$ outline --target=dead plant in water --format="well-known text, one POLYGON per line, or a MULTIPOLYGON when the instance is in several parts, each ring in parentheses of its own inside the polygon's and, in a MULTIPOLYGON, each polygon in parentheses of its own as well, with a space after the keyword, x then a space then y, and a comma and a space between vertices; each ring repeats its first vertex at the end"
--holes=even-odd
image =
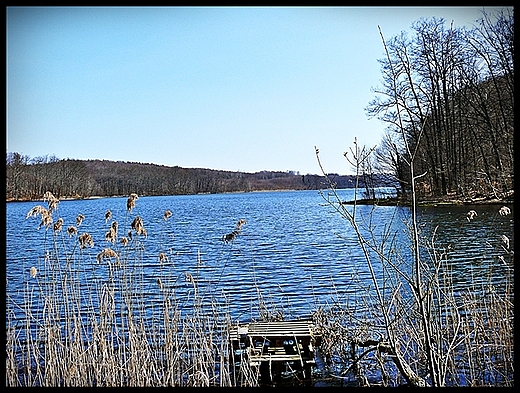
MULTIPOLYGON (((154 277, 153 284, 145 282, 143 251, 145 243, 136 241, 139 236, 148 236, 143 221, 139 216, 135 217, 127 229, 128 237, 118 238, 118 223, 114 219, 105 235, 105 241, 111 245, 95 250, 98 243, 90 232, 84 232, 77 236, 79 227, 85 218, 82 214, 77 214, 75 225, 68 225, 66 240, 54 236, 54 244, 44 250, 45 258, 27 272, 27 286, 21 300, 7 293, 6 310, 6 386, 13 386, 205 386, 232 386, 229 355, 229 334, 230 318, 223 306, 214 301, 209 305, 199 294, 197 277, 186 271, 185 279, 195 289, 189 293, 189 298, 182 298, 176 293, 177 279, 170 271, 173 264, 166 252, 159 252, 159 268, 162 275, 154 277)), ((50 193, 45 195, 53 207, 34 206, 26 217, 42 216, 41 226, 50 227, 57 204, 50 193)), ((138 194, 131 194, 127 202, 127 213, 134 208, 138 194)), ((67 221, 60 216, 53 228, 57 233, 67 221)), ((112 214, 105 213, 105 223, 112 219, 112 214)), ((164 221, 172 216, 169 210, 163 216, 164 221)), ((240 221, 237 227, 238 231, 246 221, 240 221)))
POLYGON ((247 223, 245 219, 240 219, 237 223, 236 228, 231 232, 223 236, 222 240, 226 243, 232 242, 241 232, 243 225, 247 223))
MULTIPOLYGON (((491 285, 474 284, 464 291, 456 290, 449 261, 449 249, 438 247, 435 229, 429 240, 419 237, 419 225, 415 208, 415 194, 412 187, 410 215, 407 222, 410 242, 409 248, 399 249, 393 241, 395 237, 388 228, 381 235, 376 235, 371 225, 373 209, 369 217, 360 217, 355 202, 352 207, 344 205, 322 167, 323 173, 329 181, 329 193, 335 194, 335 201, 330 204, 349 223, 363 252, 372 283, 367 290, 366 282, 360 282, 358 295, 348 301, 345 308, 317 311, 314 316, 323 336, 329 338, 318 348, 327 363, 341 358, 344 368, 332 372, 335 378, 342 379, 351 372, 362 386, 368 383, 395 386, 403 384, 415 386, 513 386, 513 296, 511 275, 504 277, 505 293, 491 285), (366 376, 378 369, 379 382, 369 381, 366 376), (359 309, 366 310, 360 316, 359 309)), ((365 149, 358 149, 356 141, 351 152, 351 164, 358 170, 369 156, 365 149)), ((511 259, 510 245, 502 235, 501 239, 504 251, 511 259)), ((477 218, 477 212, 469 211, 466 220, 471 223, 477 218)), ((496 215, 502 215, 508 210, 501 208, 496 215)), ((320 167, 319 151, 315 150, 320 167)), ((416 179, 412 172, 412 181, 416 179)))

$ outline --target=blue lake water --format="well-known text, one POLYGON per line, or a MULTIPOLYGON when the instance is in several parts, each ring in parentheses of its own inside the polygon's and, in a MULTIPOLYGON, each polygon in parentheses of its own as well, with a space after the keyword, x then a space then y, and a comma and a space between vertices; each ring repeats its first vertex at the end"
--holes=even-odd
MULTIPOLYGON (((307 316, 319 307, 327 307, 337 302, 343 304, 359 291, 359 285, 370 278, 365 259, 353 230, 318 191, 279 191, 244 193, 179 196, 139 197, 133 210, 126 212, 126 197, 62 201, 52 217, 64 219, 63 230, 53 235, 52 229, 38 228, 40 218, 25 216, 36 205, 47 207, 46 202, 6 202, 6 291, 8 307, 17 313, 15 304, 24 304, 24 294, 38 292, 37 281, 30 276, 31 266, 49 277, 55 274, 58 281, 68 261, 76 266, 70 270, 80 278, 83 292, 102 286, 114 273, 113 266, 96 260, 97 253, 110 246, 122 256, 133 274, 146 308, 152 309, 162 303, 157 279, 169 290, 174 292, 181 308, 192 304, 195 289, 186 274, 192 275, 203 300, 228 310, 233 320, 248 321, 259 317, 259 293, 269 310, 277 309, 288 319, 307 316), (126 236, 136 215, 142 218, 147 237, 139 236, 133 246, 137 252, 127 254, 122 244, 109 244, 105 237, 112 221, 118 221, 118 237, 126 236), (91 233, 95 247, 78 250, 76 237, 67 235, 67 227, 75 224, 78 213, 85 217, 77 233, 91 233), (247 221, 232 242, 223 242, 223 236, 232 232, 241 218, 247 221), (61 269, 49 269, 50 260, 60 260, 61 269), (113 217, 106 223, 105 214, 109 209, 113 217), (163 217, 166 209, 173 213, 166 221, 163 217), (164 253, 167 259, 159 260, 159 253, 164 253)), ((500 278, 513 268, 514 232, 514 211, 511 203, 511 215, 499 215, 500 205, 432 207, 419 209, 419 225, 423 239, 430 239, 435 229, 437 247, 448 251, 454 281, 462 290, 472 283, 491 279, 497 285, 501 284, 500 278), (467 212, 474 209, 478 215, 468 221, 467 212)), ((361 225, 370 225, 376 241, 389 233, 406 258, 409 241, 406 226, 411 211, 403 207, 358 205, 357 214, 361 225)), ((342 201, 353 199, 353 189, 336 190, 342 201)), ((381 273, 375 263, 376 274, 381 273)))

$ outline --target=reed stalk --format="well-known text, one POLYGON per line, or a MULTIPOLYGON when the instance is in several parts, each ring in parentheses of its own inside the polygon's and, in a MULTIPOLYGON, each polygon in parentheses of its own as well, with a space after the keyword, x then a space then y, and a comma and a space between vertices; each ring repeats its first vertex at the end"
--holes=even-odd
MULTIPOLYGON (((323 174, 328 181, 328 195, 332 194, 336 198, 324 198, 350 225, 363 252, 372 283, 368 288, 364 280, 359 281, 359 298, 347 300, 347 305, 329 310, 319 310, 315 317, 322 335, 333 339, 320 346, 319 351, 328 365, 332 365, 331 375, 341 381, 356 380, 358 385, 411 386, 514 386, 513 337, 514 304, 512 268, 506 269, 506 276, 501 278, 506 291, 490 285, 496 277, 491 271, 488 285, 482 286, 477 281, 462 291, 455 289, 450 261, 450 248, 437 244, 436 228, 429 239, 421 236, 417 214, 415 188, 411 192, 411 216, 406 220, 410 240, 408 245, 400 245, 394 242, 395 236, 389 223, 381 233, 376 233, 371 220, 372 212, 361 218, 356 211, 356 200, 350 210, 340 199, 331 180, 321 165, 318 149, 315 154, 323 174), (364 303, 364 313, 351 312, 364 303)), ((372 153, 358 147, 355 140, 350 163, 359 170, 372 153)), ((507 265, 513 261, 507 237, 502 236, 504 255, 498 259, 507 265)), ((502 207, 496 215, 510 214, 510 209, 502 207)), ((417 179, 412 170, 412 183, 417 179)))
MULTIPOLYGON (((144 280, 143 253, 147 236, 146 223, 136 214, 138 194, 131 194, 127 201, 123 227, 130 225, 125 237, 120 235, 119 226, 110 212, 105 213, 106 230, 105 241, 110 245, 95 255, 93 238, 89 233, 78 230, 85 218, 81 213, 77 216, 75 225, 62 232, 64 219, 54 217, 59 212, 57 199, 50 193, 45 194, 50 209, 39 207, 31 209, 26 218, 41 216, 40 228, 44 228, 44 257, 27 273, 28 279, 21 304, 8 294, 6 316, 6 386, 181 386, 231 386, 229 334, 230 318, 224 306, 212 298, 209 303, 200 294, 197 279, 187 272, 185 277, 193 288, 191 305, 176 295, 176 280, 169 275, 168 264, 172 264, 163 248, 165 236, 161 235, 160 275, 153 288, 144 280), (162 299, 158 306, 147 301, 146 296, 157 296, 162 299), (53 235, 51 243, 46 243, 51 230, 53 235)), ((173 215, 168 210, 163 216, 164 222, 173 215)), ((245 221, 239 221, 235 238, 245 221)))

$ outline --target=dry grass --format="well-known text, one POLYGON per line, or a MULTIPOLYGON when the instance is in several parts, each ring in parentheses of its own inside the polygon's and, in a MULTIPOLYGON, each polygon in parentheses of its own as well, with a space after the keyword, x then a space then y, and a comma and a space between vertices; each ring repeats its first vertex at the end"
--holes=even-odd
MULTIPOLYGON (((177 296, 175 279, 165 269, 164 276, 158 277, 154 289, 143 282, 140 237, 147 235, 143 220, 138 215, 131 222, 127 237, 118 237, 118 222, 112 221, 104 238, 111 247, 105 247, 94 256, 87 250, 94 246, 93 237, 85 231, 79 235, 76 227, 70 225, 67 232, 68 243, 58 236, 64 221, 60 217, 53 226, 54 243, 41 264, 30 269, 22 303, 8 296, 6 312, 6 386, 231 386, 229 335, 230 319, 225 306, 213 302, 209 308, 199 295, 197 280, 187 271, 186 278, 193 288, 191 306, 177 296), (147 304, 151 290, 161 300, 153 305, 147 304)), ((35 206, 26 217, 42 216, 42 225, 50 226, 57 202, 50 193, 45 195, 52 207, 35 206)), ((137 195, 132 193, 127 202, 127 215, 136 205, 137 195)), ((167 255, 161 251, 159 258, 162 269, 168 263, 167 255)), ((75 225, 80 226, 85 217, 79 213, 75 225)), ((106 212, 105 222, 112 220, 112 213, 106 212)), ((164 215, 164 221, 172 215, 168 210, 164 215)), ((252 386, 257 381, 249 381, 252 386)))
MULTIPOLYGON (((496 287, 489 282, 469 286, 462 291, 455 292, 450 269, 445 265, 444 271, 439 271, 435 278, 439 280, 430 293, 430 323, 435 327, 432 339, 438 355, 446 386, 456 387, 483 386, 514 386, 514 301, 512 269, 509 276, 503 277, 505 289, 496 287)), ((388 345, 387 330, 373 291, 367 288, 366 281, 353 279, 359 288, 356 296, 349 299, 343 304, 321 309, 314 313, 313 318, 319 332, 324 338, 319 348, 319 355, 325 366, 326 374, 333 384, 361 386, 394 386, 409 385, 395 363, 393 348, 388 345)), ((391 286, 384 303, 391 315, 392 325, 388 328, 398 339, 403 356, 411 369, 428 381, 427 362, 422 344, 421 319, 404 285, 391 286)))
MULTIPOLYGON (((77 230, 85 217, 80 214, 76 217, 76 227, 68 226, 67 236, 59 237, 63 222, 59 217, 51 231, 54 241, 42 262, 30 268, 21 303, 8 296, 6 303, 6 386, 168 386, 191 387, 214 386, 259 386, 259 374, 245 362, 233 368, 229 344, 229 331, 232 324, 226 305, 201 296, 197 278, 187 271, 184 278, 191 289, 189 299, 180 298, 176 292, 177 281, 168 271, 169 255, 161 249, 157 256, 161 272, 152 286, 143 282, 140 238, 147 235, 143 220, 137 215, 131 222, 126 236, 119 236, 119 223, 107 211, 105 218, 107 229, 105 240, 109 245, 96 254, 90 252, 94 244, 91 234, 77 230), (152 295, 161 299, 151 305, 147 298, 152 295)), ((332 384, 363 386, 398 386, 409 383, 403 377, 402 364, 406 365, 421 378, 428 379, 421 316, 410 290, 400 252, 391 243, 370 249, 383 268, 382 299, 377 298, 365 279, 353 276, 352 283, 359 289, 343 303, 317 309, 312 318, 323 339, 316 352, 323 363, 323 381, 332 384), (404 362, 395 363, 395 343, 404 362)), ((433 346, 439 355, 438 364, 448 386, 514 386, 514 296, 512 275, 503 278, 506 290, 495 288, 490 282, 455 293, 450 268, 445 255, 436 248, 433 240, 425 246, 431 252, 430 265, 425 271, 433 346)), ((284 311, 275 300, 269 307, 258 289, 258 307, 260 320, 284 320, 284 311)), ((26 217, 42 215, 42 225, 49 227, 54 209, 35 206, 26 217)), ((246 222, 241 219, 224 241, 234 241, 246 222)), ((126 223, 137 199, 137 195, 128 198, 126 223)), ((502 239, 505 254, 510 253, 509 242, 502 239)), ((163 214, 164 222, 172 216, 169 210, 163 214)), ((57 202, 47 195, 48 199, 56 206, 57 202)), ((499 214, 509 214, 505 208, 499 214)))
MULTIPOLYGON (((359 246, 363 250, 367 267, 371 275, 371 280, 353 280, 359 287, 355 297, 326 310, 320 310, 313 316, 325 340, 320 347, 320 354, 332 378, 343 384, 395 386, 514 386, 514 282, 513 278, 514 254, 506 235, 498 236, 503 243, 495 248, 503 253, 495 259, 504 266, 501 270, 491 269, 488 278, 470 281, 462 290, 454 281, 449 247, 444 248, 437 245, 436 228, 427 240, 419 236, 418 223, 414 213, 406 222, 411 241, 403 247, 394 242, 395 237, 388 222, 382 233, 375 234, 370 217, 361 217, 356 211, 356 203, 352 207, 344 206, 335 191, 333 183, 329 180, 331 193, 335 195, 334 202, 329 202, 350 225, 357 237, 359 246)), ((368 157, 355 150, 353 166, 359 165, 368 157)), ((505 206, 497 210, 497 216, 509 215, 512 211, 505 206)), ((478 215, 473 209, 467 213, 467 221, 471 222, 478 215)))

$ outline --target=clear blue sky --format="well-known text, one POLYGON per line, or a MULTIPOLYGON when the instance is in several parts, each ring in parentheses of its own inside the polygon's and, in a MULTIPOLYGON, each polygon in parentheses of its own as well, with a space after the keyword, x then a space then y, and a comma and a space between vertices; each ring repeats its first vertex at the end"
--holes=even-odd
POLYGON ((61 159, 104 159, 158 164, 162 165, 250 172, 265 170, 320 173, 313 147, 318 147, 326 172, 349 174, 352 170, 343 156, 356 137, 361 145, 374 146, 380 141, 385 125, 376 119, 369 120, 364 109, 374 97, 371 89, 380 85, 381 75, 378 59, 384 56, 378 25, 387 39, 409 29, 412 23, 422 17, 442 17, 458 26, 473 24, 481 15, 481 7, 336 7, 243 7, 7 7, 6 150, 33 157, 54 155, 61 159))

